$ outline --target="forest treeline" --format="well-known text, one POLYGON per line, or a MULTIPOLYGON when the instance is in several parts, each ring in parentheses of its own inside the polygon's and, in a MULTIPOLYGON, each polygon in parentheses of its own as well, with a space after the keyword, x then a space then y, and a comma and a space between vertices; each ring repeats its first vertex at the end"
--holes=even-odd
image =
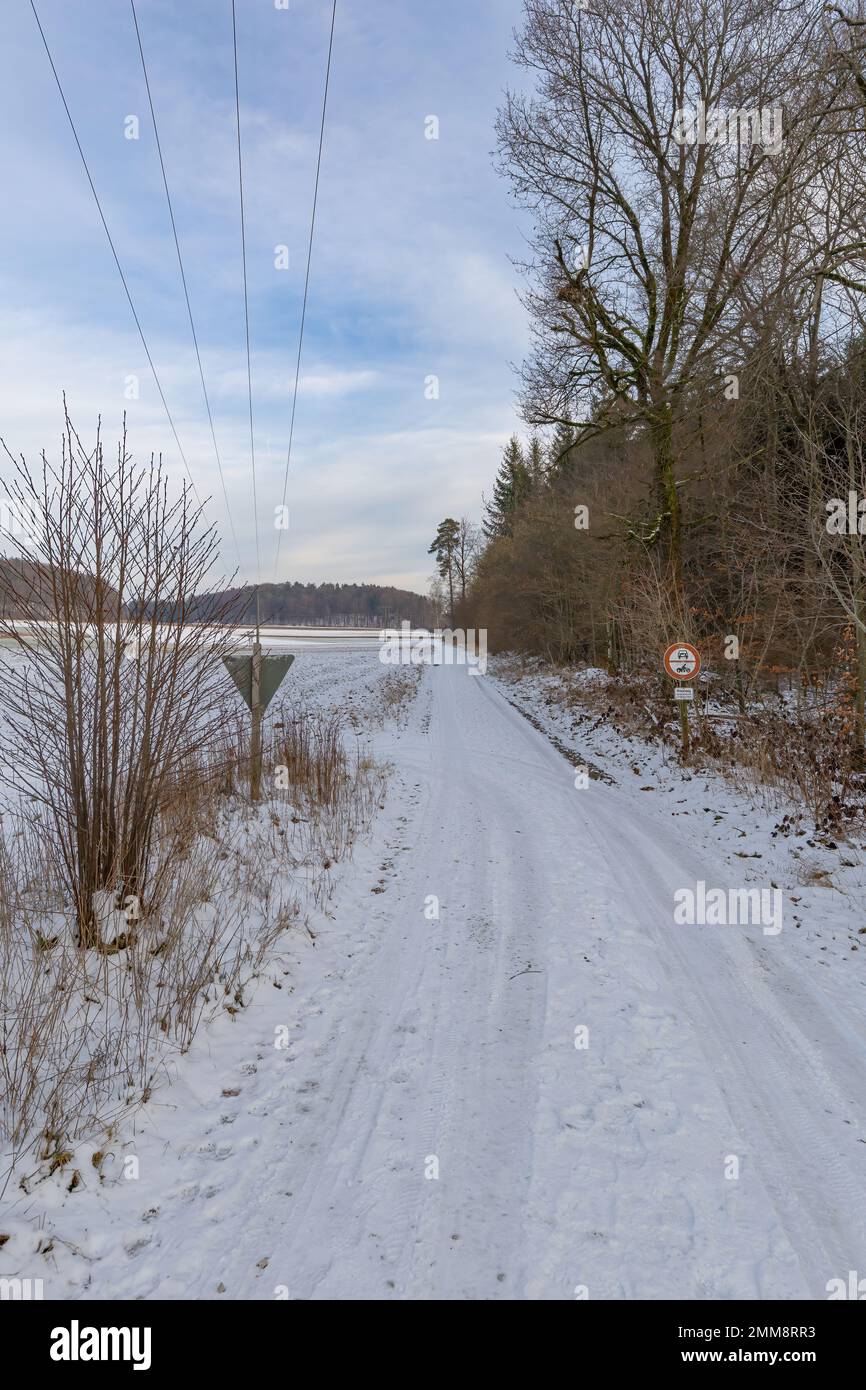
POLYGON ((661 651, 672 640, 692 640, 741 708, 756 691, 789 680, 800 689, 831 680, 851 704, 850 725, 863 745, 866 641, 866 11, 861 3, 784 5, 774 0, 589 0, 527 0, 514 57, 529 77, 525 91, 508 94, 498 119, 498 161, 518 203, 532 209, 535 231, 521 275, 533 340, 519 382, 526 439, 509 441, 485 505, 484 533, 454 615, 466 626, 487 627, 492 648, 523 650, 563 663, 584 662, 619 673, 658 672, 661 651))
MULTIPOLYGON (((390 586, 349 583, 305 583, 294 582, 261 585, 258 591, 261 622, 267 624, 303 625, 362 626, 378 627, 398 625, 405 620, 417 626, 431 625, 434 609, 429 597, 390 586)), ((224 590, 220 596, 229 601, 232 614, 240 622, 256 621, 255 587, 247 585, 243 588, 224 590)), ((212 604, 212 595, 202 602, 212 604)), ((193 602, 192 617, 197 612, 193 602)))

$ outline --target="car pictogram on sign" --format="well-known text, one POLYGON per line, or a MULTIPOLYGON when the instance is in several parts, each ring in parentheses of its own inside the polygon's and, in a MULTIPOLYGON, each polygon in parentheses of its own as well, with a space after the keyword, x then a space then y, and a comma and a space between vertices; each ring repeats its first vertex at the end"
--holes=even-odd
POLYGON ((701 660, 700 655, 696 648, 690 644, 684 642, 670 645, 664 653, 664 668, 670 677, 677 680, 692 680, 699 674, 701 667, 701 660))

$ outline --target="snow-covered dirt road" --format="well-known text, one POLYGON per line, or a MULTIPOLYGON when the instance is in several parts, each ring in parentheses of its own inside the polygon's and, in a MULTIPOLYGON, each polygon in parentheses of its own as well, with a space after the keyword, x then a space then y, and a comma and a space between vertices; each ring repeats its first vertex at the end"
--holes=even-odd
POLYGON ((202 1046, 210 1053, 161 1097, 139 1138, 141 1178, 101 1194, 107 1223, 85 1240, 86 1274, 52 1286, 52 1297, 432 1299, 827 1298, 827 1281, 866 1271, 866 1025, 860 1013, 840 1007, 786 925, 775 937, 754 926, 674 926, 674 892, 697 882, 736 888, 730 864, 714 861, 615 785, 576 787, 574 769, 489 681, 460 667, 427 669, 405 727, 380 734, 378 751, 394 763, 389 796, 371 844, 358 850, 315 945, 297 945, 290 993, 262 986, 251 1007, 202 1046), (273 1041, 286 1025, 289 1047, 273 1041))

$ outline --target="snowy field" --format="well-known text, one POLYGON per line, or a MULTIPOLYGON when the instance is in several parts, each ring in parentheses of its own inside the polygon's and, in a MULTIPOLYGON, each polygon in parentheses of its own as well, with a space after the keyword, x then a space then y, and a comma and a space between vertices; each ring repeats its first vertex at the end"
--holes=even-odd
POLYGON ((46 1299, 824 1299, 829 1281, 866 1269, 866 1037, 862 911, 864 847, 845 843, 835 849, 772 833, 785 808, 752 803, 717 777, 684 771, 610 729, 581 727, 556 696, 556 676, 514 680, 506 663, 482 678, 461 667, 424 668, 417 696, 386 717, 377 702, 387 670, 370 649, 300 651, 288 679, 301 701, 350 711, 358 739, 388 771, 388 795, 368 837, 333 872, 333 894, 309 926, 281 939, 248 1007, 203 1031, 151 1100, 112 1134, 97 1168, 91 1143, 74 1156, 83 1181, 70 1193, 60 1175, 6 1192, 0 1210, 0 1274, 43 1279, 46 1299), (781 891, 782 927, 675 924, 675 894, 696 884, 781 891), (587 758, 610 780, 575 778, 587 758))

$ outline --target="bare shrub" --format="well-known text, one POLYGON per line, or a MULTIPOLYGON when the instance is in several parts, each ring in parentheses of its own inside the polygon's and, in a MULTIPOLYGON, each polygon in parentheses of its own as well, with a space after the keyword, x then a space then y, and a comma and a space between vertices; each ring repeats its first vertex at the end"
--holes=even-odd
POLYGON ((52 465, 43 452, 41 469, 34 477, 23 458, 13 461, 17 475, 8 490, 17 507, 36 518, 35 544, 27 559, 7 570, 9 617, 0 618, 0 634, 15 645, 12 657, 4 653, 0 698, 15 759, 3 779, 49 812, 56 854, 74 907, 79 944, 91 948, 103 945, 93 895, 108 890, 121 902, 145 897, 155 824, 184 774, 224 723, 225 683, 215 678, 220 656, 234 641, 225 599, 208 600, 207 585, 217 557, 217 539, 185 487, 172 502, 160 461, 136 466, 127 450, 125 425, 114 468, 106 466, 99 431, 93 449, 85 449, 66 412, 60 463, 52 465), (194 596, 197 624, 187 623, 194 596))

